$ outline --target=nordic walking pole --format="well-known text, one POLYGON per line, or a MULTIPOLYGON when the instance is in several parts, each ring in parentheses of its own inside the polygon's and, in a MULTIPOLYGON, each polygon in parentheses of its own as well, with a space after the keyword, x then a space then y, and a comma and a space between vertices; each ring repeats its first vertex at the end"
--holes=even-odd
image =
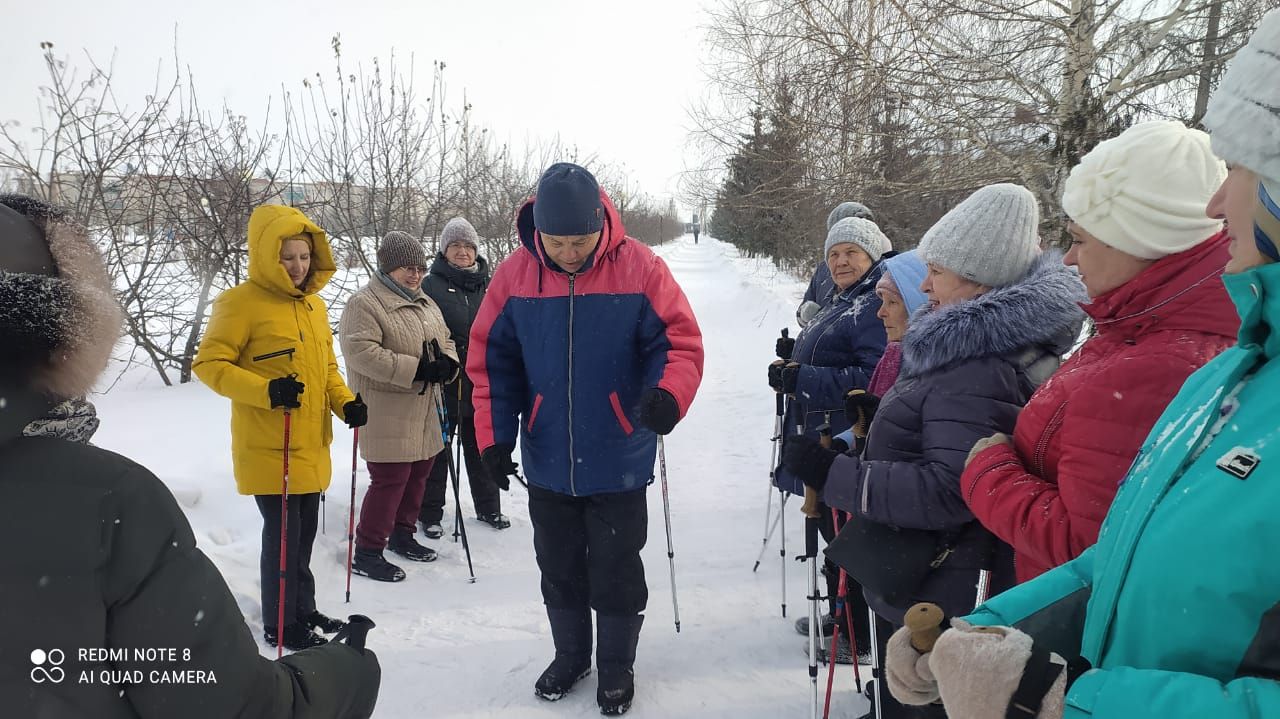
POLYGON ((805 553, 797 559, 808 563, 809 641, 808 673, 811 686, 811 704, 810 715, 811 719, 817 719, 818 711, 817 656, 818 643, 817 634, 819 630, 819 596, 817 586, 817 556, 818 518, 806 515, 805 524, 805 553))
MULTIPOLYGON (((828 719, 829 715, 838 653, 838 641, 841 631, 841 622, 845 623, 854 660, 853 667, 856 691, 861 695, 862 685, 857 657, 858 653, 856 636, 853 630, 852 619, 847 601, 848 589, 846 572, 842 567, 839 572, 834 615, 834 629, 828 654, 828 672, 826 692, 823 711, 823 719, 828 719)), ((842 527, 838 519, 838 511, 832 506, 831 511, 834 531, 837 535, 842 527)))
POLYGON ((460 536, 467 559, 470 576, 470 582, 474 583, 475 579, 470 551, 460 501, 460 482, 457 472, 457 467, 453 464, 452 457, 446 451, 445 456, 448 475, 452 484, 455 502, 455 537, 460 536))
POLYGON ((667 474, 665 455, 664 440, 662 435, 658 435, 657 444, 660 468, 662 497, 663 501, 667 543, 667 550, 669 561, 675 629, 678 634, 680 630, 680 619, 677 596, 673 546, 671 530, 671 520, 669 504, 667 474))
MULTIPOLYGON (((780 392, 775 395, 775 423, 773 435, 771 440, 772 446, 771 461, 768 469, 769 483, 766 505, 766 515, 764 523, 765 532, 761 543, 766 547, 772 534, 772 529, 770 522, 774 482, 783 431, 784 411, 784 401, 783 396, 780 392)), ((784 327, 781 331, 781 339, 789 339, 789 329, 784 327)), ((752 572, 757 570, 760 562, 758 558, 752 572)), ((787 357, 780 357, 780 359, 790 360, 790 352, 787 357)), ((764 550, 762 547, 761 558, 764 550)))
POLYGON ((327 527, 326 526, 327 515, 326 492, 322 491, 320 494, 320 504, 321 508, 320 512, 321 526, 321 533, 322 535, 326 534, 327 527))
MULTIPOLYGON (((455 457, 454 463, 455 473, 463 464, 463 452, 460 428, 462 420, 462 400, 463 392, 461 372, 465 371, 463 368, 460 372, 457 382, 458 417, 453 427, 453 432, 450 439, 454 441, 455 457)), ((455 492, 455 513, 454 542, 458 542, 459 532, 458 526, 461 526, 462 516, 460 505, 458 501, 459 494, 455 492)), ((469 475, 469 484, 471 479, 469 475)))
POLYGON ((786 537, 785 506, 789 497, 786 493, 781 493, 780 510, 780 524, 781 536, 780 540, 781 574, 781 613, 783 618, 787 617, 786 610, 787 589, 786 582, 786 537))
POLYGON ((278 659, 282 658, 284 649, 283 638, 287 568, 287 517, 291 424, 291 410, 286 406, 284 410, 283 441, 283 463, 281 505, 279 567, 277 607, 277 637, 278 659))
MULTIPOLYGON (((469 545, 461 513, 459 485, 456 469, 453 465, 452 456, 449 452, 450 444, 443 399, 443 390, 441 385, 437 384, 435 394, 437 414, 440 424, 442 439, 445 446, 443 452, 447 466, 447 471, 453 483, 456 513, 456 525, 455 530, 460 532, 469 572, 469 582, 473 584, 476 580, 469 545)), ((441 351, 438 340, 432 339, 429 344, 434 357, 440 357, 441 351)))
POLYGON ((778 527, 782 515, 780 511, 779 514, 775 515, 766 535, 759 553, 753 566, 753 573, 757 570, 767 549, 768 544, 778 527))
POLYGON ((776 402, 775 425, 771 441, 772 447, 770 464, 768 472, 769 484, 767 488, 767 495, 765 525, 765 532, 762 539, 762 546, 761 551, 753 567, 753 572, 757 571, 762 558, 777 524, 777 520, 770 524, 773 491, 775 487, 776 473, 778 462, 783 430, 784 399, 782 393, 776 393, 776 402))
POLYGON ((872 694, 875 719, 882 719, 882 703, 881 699, 882 679, 883 672, 879 650, 877 623, 877 616, 873 609, 868 609, 870 647, 872 655, 872 694))
POLYGON ((354 427, 353 432, 353 443, 351 477, 351 490, 349 508, 347 565, 346 588, 346 603, 350 603, 355 517, 355 506, 358 450, 359 440, 359 427, 354 427))

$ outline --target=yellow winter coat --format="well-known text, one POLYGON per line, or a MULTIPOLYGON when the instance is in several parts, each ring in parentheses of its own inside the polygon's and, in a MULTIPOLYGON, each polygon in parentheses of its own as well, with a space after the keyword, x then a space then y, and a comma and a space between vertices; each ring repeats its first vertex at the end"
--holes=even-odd
POLYGON ((342 407, 354 398, 339 373, 325 304, 316 293, 332 278, 336 268, 325 232, 296 208, 266 204, 253 210, 248 227, 248 280, 218 295, 192 369, 208 387, 232 400, 231 430, 234 473, 239 493, 247 495, 280 495, 283 466, 283 410, 271 409, 267 386, 270 379, 295 374, 305 387, 291 421, 289 494, 316 493, 327 489, 332 474, 329 447, 333 438, 331 412, 341 416, 342 407), (311 274, 303 290, 296 290, 278 259, 283 238, 307 232, 312 237, 311 274))

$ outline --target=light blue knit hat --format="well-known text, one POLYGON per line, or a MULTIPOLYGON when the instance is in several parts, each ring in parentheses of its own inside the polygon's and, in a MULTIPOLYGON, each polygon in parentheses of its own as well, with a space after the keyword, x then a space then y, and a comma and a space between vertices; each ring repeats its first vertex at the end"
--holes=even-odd
POLYGON ((909 315, 914 314, 915 310, 927 302, 927 297, 920 289, 927 271, 927 267, 916 249, 884 259, 885 271, 877 287, 886 283, 891 284, 903 301, 909 315))

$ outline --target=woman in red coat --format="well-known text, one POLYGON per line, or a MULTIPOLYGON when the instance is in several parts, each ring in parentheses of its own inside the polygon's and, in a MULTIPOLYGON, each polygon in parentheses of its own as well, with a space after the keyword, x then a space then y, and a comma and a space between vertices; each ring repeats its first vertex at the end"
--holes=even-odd
POLYGON ((1092 336, 1035 394, 1020 414, 1012 440, 1000 434, 976 443, 960 481, 964 500, 983 525, 1015 549, 1017 580, 1023 582, 1073 558, 1096 542, 1100 525, 1124 475, 1154 423, 1189 375, 1233 343, 1239 322, 1219 277, 1229 256, 1220 222, 1205 216, 1203 208, 1226 172, 1210 151, 1207 135, 1176 122, 1142 122, 1091 151, 1067 178, 1062 205, 1070 219, 1071 249, 1063 261, 1078 268, 1092 301, 1083 307, 1095 322, 1092 336))

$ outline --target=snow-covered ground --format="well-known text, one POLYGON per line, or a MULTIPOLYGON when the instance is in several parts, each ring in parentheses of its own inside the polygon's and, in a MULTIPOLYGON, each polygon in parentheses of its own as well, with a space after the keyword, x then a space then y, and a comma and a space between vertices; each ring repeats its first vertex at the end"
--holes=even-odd
MULTIPOLYGON (((780 328, 794 325, 794 311, 805 285, 762 260, 744 260, 733 247, 704 236, 696 246, 688 235, 658 249, 689 296, 705 336, 705 378, 689 415, 666 441, 681 632, 674 629, 661 493, 656 483, 649 492, 650 532, 644 555, 651 598, 635 667, 637 696, 630 716, 642 719, 690 717, 748 719, 808 716, 810 693, 804 642, 791 625, 805 611, 806 566, 792 559, 803 546, 798 503, 788 503, 786 579, 788 618, 781 618, 782 587, 776 536, 758 572, 752 572, 764 531, 774 400, 763 378, 780 328)), ((335 616, 364 613, 378 622, 368 641, 381 660, 383 680, 376 716, 386 718, 597 717, 594 674, 562 701, 548 704, 534 697, 531 686, 552 655, 550 632, 541 602, 524 490, 517 483, 502 500, 514 526, 500 533, 474 521, 465 485, 462 494, 477 580, 470 584, 462 546, 451 541, 452 499, 446 511, 446 537, 426 543, 440 551, 440 560, 429 564, 402 562, 409 579, 393 586, 354 576, 351 604, 344 604, 346 533, 350 488, 351 432, 335 421, 334 478, 326 503, 327 532, 318 538, 313 562, 320 610, 335 616)), ((119 388, 95 399, 104 423, 94 442, 140 461, 167 482, 186 511, 200 545, 225 576, 256 636, 262 624, 258 589, 259 515, 250 500, 235 493, 229 449, 229 402, 197 383, 173 388, 119 388)), ((866 710, 866 702, 854 692, 850 667, 838 667, 832 717, 854 717, 866 710)), ((362 462, 357 475, 357 502, 369 481, 362 462)), ((264 657, 276 652, 262 644, 264 657)))

